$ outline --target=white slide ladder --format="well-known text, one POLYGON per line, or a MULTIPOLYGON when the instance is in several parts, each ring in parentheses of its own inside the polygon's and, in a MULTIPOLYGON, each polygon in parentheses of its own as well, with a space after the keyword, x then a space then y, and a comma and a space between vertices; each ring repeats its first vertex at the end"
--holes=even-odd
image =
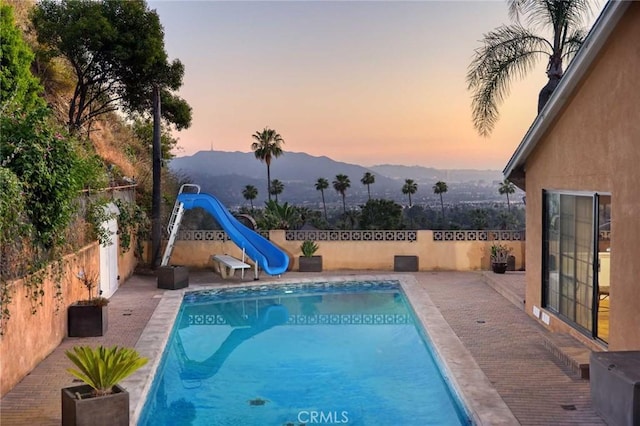
MULTIPOLYGON (((185 211, 183 203, 176 200, 172 213, 167 226, 167 230, 169 237, 161 262, 161 266, 167 266, 175 244, 181 221, 185 211)), ((198 191, 195 193, 200 193, 200 186, 192 184, 183 184, 180 189, 178 195, 182 193, 185 187, 195 187, 198 191)))

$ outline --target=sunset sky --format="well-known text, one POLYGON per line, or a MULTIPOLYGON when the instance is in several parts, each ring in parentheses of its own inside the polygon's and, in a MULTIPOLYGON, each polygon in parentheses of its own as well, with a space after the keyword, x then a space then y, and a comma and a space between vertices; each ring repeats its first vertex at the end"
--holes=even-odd
MULTIPOLYGON (((411 2, 315 1, 251 2, 229 1, 148 1, 149 7, 157 10, 165 30, 165 43, 170 59, 180 59, 185 66, 184 84, 179 93, 193 108, 192 127, 175 135, 179 138, 178 156, 189 155, 201 150, 250 151, 251 135, 267 126, 279 132, 285 140, 284 150, 309 154, 362 165, 396 164, 446 168, 502 169, 535 118, 538 92, 546 82, 545 61, 524 80, 514 80, 510 96, 500 109, 501 118, 489 139, 478 136, 471 123, 470 93, 466 88, 465 76, 475 48, 479 47, 483 34, 508 22, 506 1, 417 1, 411 2)), ((602 7, 598 7, 588 25, 592 23, 602 7)))

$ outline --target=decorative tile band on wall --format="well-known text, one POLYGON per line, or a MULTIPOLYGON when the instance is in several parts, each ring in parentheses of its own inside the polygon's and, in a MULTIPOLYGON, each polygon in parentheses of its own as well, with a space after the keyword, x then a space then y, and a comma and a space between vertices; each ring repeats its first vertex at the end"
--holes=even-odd
POLYGON ((307 240, 318 241, 408 241, 410 242, 417 241, 417 231, 411 231, 380 230, 370 231, 354 231, 332 230, 319 230, 315 231, 285 231, 285 239, 288 241, 303 241, 307 240))
MULTIPOLYGON (((221 230, 179 230, 177 238, 178 240, 187 241, 229 241, 230 239, 226 232, 221 230)), ((258 233, 267 239, 269 239, 269 231, 261 231, 258 233)))
POLYGON ((599 239, 602 240, 610 240, 610 235, 611 231, 599 231, 599 239))
POLYGON ((525 231, 503 230, 489 230, 469 231, 457 230, 455 231, 433 231, 433 240, 445 242, 454 241, 491 241, 495 240, 512 241, 525 241, 525 231))
MULTIPOLYGON (((316 314, 310 315, 294 314, 289 316, 287 323, 289 325, 377 325, 400 324, 411 324, 412 320, 409 315, 399 314, 316 314)), ((188 316, 189 325, 226 325, 228 324, 223 315, 215 315, 197 314, 188 316)))

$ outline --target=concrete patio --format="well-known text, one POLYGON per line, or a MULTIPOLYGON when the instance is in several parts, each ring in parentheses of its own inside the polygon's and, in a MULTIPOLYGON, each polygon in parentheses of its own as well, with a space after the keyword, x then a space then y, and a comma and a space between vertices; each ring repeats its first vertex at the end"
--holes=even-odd
MULTIPOLYGON (((605 424, 592 408, 589 392, 589 381, 580 378, 545 347, 546 331, 523 312, 524 290, 524 272, 513 272, 500 276, 485 272, 420 272, 410 274, 430 298, 520 424, 525 425, 605 424)), ((65 370, 71 365, 63 352, 75 345, 117 345, 134 347, 165 292, 157 289, 155 276, 134 275, 114 295, 109 306, 109 330, 105 336, 94 338, 66 338, 59 347, 0 401, 0 425, 59 425, 61 420, 60 389, 72 384, 74 378, 65 370)), ((336 271, 317 274, 286 273, 287 281, 298 278, 302 280, 361 275, 358 271, 336 271)), ((190 282, 195 287, 199 284, 222 284, 221 278, 209 271, 191 272, 190 282)), ((240 282, 239 277, 223 283, 240 282)), ((366 276, 376 275, 369 271, 362 271, 366 276)))

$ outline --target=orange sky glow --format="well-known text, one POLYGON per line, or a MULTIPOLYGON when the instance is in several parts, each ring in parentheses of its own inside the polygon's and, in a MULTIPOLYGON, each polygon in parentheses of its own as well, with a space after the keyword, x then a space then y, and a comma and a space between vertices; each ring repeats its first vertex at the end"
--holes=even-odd
MULTIPOLYGON (((267 126, 276 129, 285 140, 284 149, 362 165, 397 164, 445 168, 502 169, 535 118, 538 92, 546 81, 543 62, 525 80, 514 80, 510 95, 500 109, 501 117, 491 137, 481 138, 472 127, 470 101, 465 79, 467 68, 483 34, 502 24, 509 23, 506 3, 497 1, 339 2, 149 1, 150 8, 157 10, 165 30, 165 45, 171 59, 179 58, 186 65, 184 84, 179 93, 193 108, 192 127, 176 134, 179 140, 178 156, 189 155, 201 150, 250 151, 251 135, 267 126)), ((594 21, 599 8, 588 24, 594 21)))

